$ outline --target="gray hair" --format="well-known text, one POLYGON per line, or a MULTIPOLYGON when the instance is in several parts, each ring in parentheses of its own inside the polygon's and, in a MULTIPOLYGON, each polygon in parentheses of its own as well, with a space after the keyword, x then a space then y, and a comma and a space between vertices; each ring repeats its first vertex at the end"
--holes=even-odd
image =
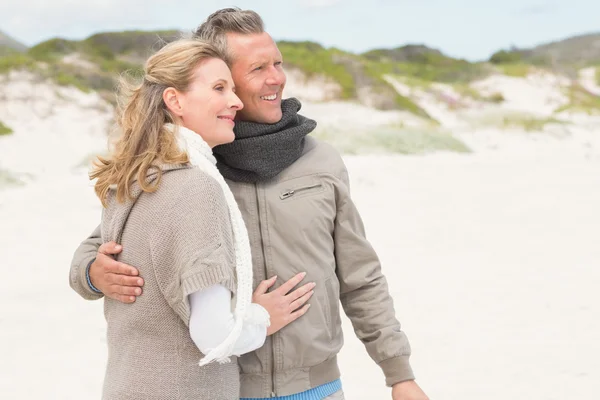
POLYGON ((196 28, 193 34, 193 38, 202 40, 212 44, 223 54, 227 54, 230 62, 232 57, 228 51, 226 33, 253 34, 264 33, 264 23, 259 14, 251 10, 243 10, 236 7, 234 8, 226 8, 218 10, 209 16, 206 21, 196 28))

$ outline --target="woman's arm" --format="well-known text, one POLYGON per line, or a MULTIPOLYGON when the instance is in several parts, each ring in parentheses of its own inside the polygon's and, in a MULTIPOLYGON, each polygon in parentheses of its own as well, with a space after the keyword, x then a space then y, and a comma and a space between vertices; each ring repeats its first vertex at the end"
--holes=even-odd
MULTIPOLYGON (((202 353, 207 354, 209 350, 216 347, 225 340, 234 327, 234 317, 231 311, 231 292, 224 286, 217 284, 193 293, 189 295, 191 311, 189 326, 191 338, 202 353)), ((264 344, 267 332, 267 326, 263 324, 256 324, 246 321, 243 325, 242 332, 234 346, 233 354, 237 356, 256 350, 264 344)), ((254 302, 251 307, 262 307, 254 302)))

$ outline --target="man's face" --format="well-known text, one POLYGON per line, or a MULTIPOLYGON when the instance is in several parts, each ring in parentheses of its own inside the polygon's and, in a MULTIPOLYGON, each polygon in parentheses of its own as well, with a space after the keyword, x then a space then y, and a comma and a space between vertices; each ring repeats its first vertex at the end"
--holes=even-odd
POLYGON ((238 120, 272 124, 280 121, 282 117, 281 102, 282 93, 286 82, 286 77, 282 67, 282 55, 270 35, 265 32, 258 34, 245 34, 227 33, 228 49, 233 59, 231 68, 232 76, 236 86, 236 93, 244 105, 243 109, 236 114, 238 120))

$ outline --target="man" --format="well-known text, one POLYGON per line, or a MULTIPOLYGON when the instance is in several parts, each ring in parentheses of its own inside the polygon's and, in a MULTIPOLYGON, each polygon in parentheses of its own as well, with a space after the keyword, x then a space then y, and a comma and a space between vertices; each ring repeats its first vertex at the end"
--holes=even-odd
MULTIPOLYGON (((229 8, 213 13, 195 32, 194 36, 211 42, 228 53, 238 96, 245 105, 236 119, 236 140, 231 144, 215 147, 214 152, 220 172, 224 175, 241 209, 249 234, 252 250, 255 284, 273 275, 280 277, 275 286, 306 270, 308 279, 316 282, 315 293, 310 302, 312 307, 306 315, 268 338, 263 347, 238 359, 241 371, 241 398, 271 399, 283 396, 296 396, 288 399, 306 399, 343 398, 336 356, 343 344, 339 306, 340 300, 345 312, 352 322, 357 336, 365 345, 370 356, 383 370, 394 400, 423 400, 428 398, 415 382, 409 362, 410 346, 396 319, 392 300, 376 254, 366 239, 360 215, 350 197, 347 171, 339 154, 330 146, 307 136, 316 126, 315 122, 297 114, 301 104, 295 99, 281 100, 286 78, 282 65, 282 57, 273 39, 265 32, 262 19, 255 12, 229 8)), ((71 269, 71 287, 86 299, 95 299, 106 295, 124 302, 133 302, 142 291, 143 280, 133 267, 114 261, 109 255, 120 253, 120 247, 114 243, 102 244, 97 230, 76 250, 71 269)))

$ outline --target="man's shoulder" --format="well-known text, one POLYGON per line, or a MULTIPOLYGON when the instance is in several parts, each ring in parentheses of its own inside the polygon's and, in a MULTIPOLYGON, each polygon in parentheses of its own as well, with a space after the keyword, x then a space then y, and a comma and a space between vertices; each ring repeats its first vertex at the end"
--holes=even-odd
POLYGON ((324 141, 308 136, 306 139, 304 151, 301 157, 290 168, 294 173, 313 174, 330 174, 336 176, 341 176, 344 172, 346 168, 343 160, 338 150, 330 144, 324 141))
POLYGON ((324 141, 311 136, 307 136, 305 146, 303 157, 312 153, 320 155, 325 155, 341 160, 341 156, 339 152, 335 147, 328 143, 324 141))

